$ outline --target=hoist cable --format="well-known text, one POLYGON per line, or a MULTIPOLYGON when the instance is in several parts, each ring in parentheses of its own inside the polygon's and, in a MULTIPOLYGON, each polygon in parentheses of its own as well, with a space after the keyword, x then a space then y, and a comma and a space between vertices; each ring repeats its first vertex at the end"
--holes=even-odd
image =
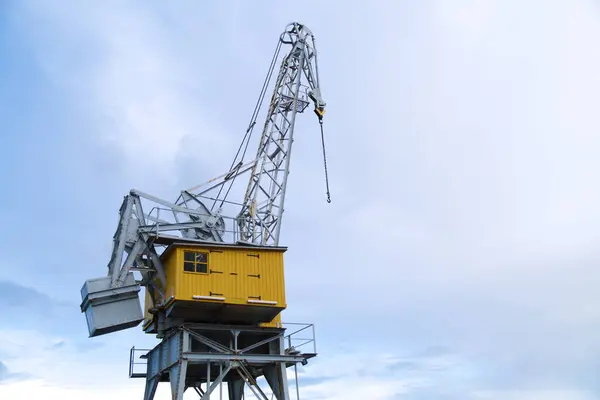
MULTIPOLYGON (((250 123, 240 144, 230 168, 230 172, 238 165, 242 165, 244 160, 256 121, 262 105, 264 97, 273 73, 275 65, 279 55, 282 42, 279 40, 271 61, 267 75, 265 79, 251 118, 250 123), (236 165, 236 163, 243 147, 243 152, 240 160, 236 165)), ((221 200, 219 207, 222 207, 227 198, 238 174, 234 174, 233 178, 225 194, 221 200)), ((211 208, 213 212, 214 207, 219 200, 224 184, 219 189, 219 191, 211 208)))
POLYGON ((319 120, 320 125, 321 135, 322 146, 323 156, 324 165, 325 179, 326 188, 327 202, 331 204, 331 199, 329 185, 328 175, 327 164, 326 151, 324 138, 323 123, 322 119, 319 120))

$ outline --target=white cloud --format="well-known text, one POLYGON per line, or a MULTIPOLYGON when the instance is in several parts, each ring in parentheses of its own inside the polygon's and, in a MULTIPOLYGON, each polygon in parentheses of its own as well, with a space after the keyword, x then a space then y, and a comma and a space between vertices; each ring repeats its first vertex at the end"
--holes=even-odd
POLYGON ((478 392, 471 398, 474 400, 538 400, 542 399, 547 400, 596 400, 599 398, 586 391, 572 390, 520 390, 506 391, 501 390, 497 391, 486 391, 478 392))
MULTIPOLYGON (((0 333, 0 357, 10 373, 16 375, 15 379, 0 382, 0 399, 35 398, 42 396, 49 398, 74 399, 87 398, 92 399, 105 399, 109 397, 116 400, 124 400, 142 396, 144 389, 144 381, 139 379, 129 379, 127 374, 129 358, 128 345, 125 340, 127 336, 122 334, 120 338, 109 338, 109 343, 105 346, 81 351, 78 341, 71 338, 51 335, 30 330, 12 330, 2 329, 0 333)), ((165 384, 159 387, 156 399, 162 398, 169 393, 169 386, 165 384)))
POLYGON ((109 356, 104 348, 94 349, 84 352, 80 352, 71 339, 42 333, 30 330, 12 330, 2 329, 0 333, 0 352, 10 372, 30 375, 34 378, 61 385, 84 385, 96 382, 96 375, 118 382, 127 376, 121 372, 127 370, 128 352, 116 352, 109 356), (116 368, 115 364, 123 364, 116 368))
MULTIPOLYGON (((595 132, 598 122, 590 108, 597 101, 600 85, 592 70, 600 66, 600 60, 593 41, 599 30, 596 10, 573 4, 554 3, 540 11, 539 3, 491 2, 465 2, 432 8, 432 14, 417 21, 428 30, 414 30, 399 40, 398 49, 405 49, 405 40, 424 50, 392 55, 388 48, 381 49, 371 62, 380 66, 378 79, 373 81, 368 98, 380 98, 379 118, 353 119, 359 126, 368 125, 377 136, 365 136, 367 144, 363 149, 363 159, 372 161, 376 168, 346 216, 343 230, 354 224, 352 232, 366 246, 381 249, 380 255, 396 266, 406 253, 426 258, 433 253, 440 254, 434 264, 427 258, 426 267, 432 270, 438 266, 451 276, 472 274, 472 269, 505 269, 512 264, 537 268, 553 260, 588 251, 600 237, 598 233, 600 192, 595 186, 597 162, 594 155, 600 148, 595 132), (486 36, 475 48, 461 39, 486 36), (383 101, 383 93, 397 93, 397 101, 383 101), (411 74, 404 76, 398 70, 400 62, 411 74)), ((377 35, 392 37, 396 27, 378 29, 377 35)))
POLYGON ((199 46, 194 38, 174 34, 156 11, 138 3, 105 2, 80 6, 65 2, 62 6, 55 3, 51 6, 44 2, 22 4, 20 17, 33 21, 43 18, 43 22, 30 35, 39 60, 51 78, 68 96, 66 100, 71 102, 90 127, 89 131, 80 133, 102 152, 113 151, 115 163, 142 184, 157 186, 157 181, 164 185, 174 181, 177 158, 182 153, 195 158, 206 158, 223 150, 231 151, 234 145, 218 126, 218 122, 201 105, 212 98, 201 89, 200 83, 209 79, 196 59, 185 51, 199 46), (190 142, 195 153, 190 155, 190 142))
MULTIPOLYGON (((596 11, 581 3, 462 2, 420 8, 398 5, 347 10, 333 7, 325 12, 348 24, 334 24, 321 15, 305 19, 318 36, 322 64, 321 73, 330 110, 326 124, 335 201, 328 209, 316 209, 315 200, 320 194, 322 174, 317 138, 297 137, 285 230, 291 234, 288 289, 298 294, 290 307, 305 307, 304 314, 327 321, 330 338, 339 325, 357 327, 347 334, 356 346, 388 347, 391 337, 406 346, 415 342, 448 343, 476 359, 470 367, 487 372, 479 386, 499 375, 538 382, 585 386, 591 379, 578 376, 600 348, 596 334, 600 324, 596 293, 600 276, 594 267, 600 259, 595 244, 600 238, 600 190, 596 188, 599 144, 596 106, 600 89, 600 54, 594 41, 600 32, 596 11), (524 373, 513 366, 523 364, 529 368, 524 373)), ((123 158, 117 162, 136 171, 140 181, 162 189, 155 176, 173 176, 180 155, 188 166, 209 166, 219 173, 228 163, 233 147, 221 126, 233 126, 248 115, 256 93, 239 87, 247 78, 224 80, 241 69, 245 75, 258 64, 257 90, 268 60, 272 42, 263 31, 284 24, 292 10, 269 9, 270 17, 248 25, 251 9, 220 16, 222 27, 208 27, 186 8, 164 14, 130 4, 57 7, 36 5, 28 14, 44 19, 34 34, 34 43, 47 70, 79 105, 88 121, 95 144, 111 145, 123 158), (205 50, 202 57, 186 54, 186 49, 206 49, 216 36, 225 49, 216 56, 205 50), (194 96, 201 91, 211 113, 220 104, 229 109, 211 116, 194 96), (202 62, 214 62, 219 66, 203 69, 202 62)), ((357 366, 369 364, 369 356, 343 357, 331 353, 305 370, 308 378, 336 373, 330 380, 305 386, 302 391, 315 398, 334 392, 357 397, 389 398, 397 393, 409 399, 410 389, 442 378, 425 373, 409 379, 376 369, 366 374, 357 366), (364 393, 354 392, 357 381, 364 393)), ((472 398, 489 399, 587 399, 582 392, 544 391, 480 392, 472 398)), ((36 369, 47 369, 54 352, 28 353, 36 369)), ((82 360, 72 355, 59 362, 58 372, 82 360)), ((27 365, 15 358, 8 364, 11 369, 25 370, 27 365)), ((11 334, 6 342, 27 351, 11 334)), ((216 11, 195 10, 215 17, 228 6, 216 11)), ((198 173, 201 181, 213 174, 198 173)))
MULTIPOLYGON (((50 398, 72 399, 85 397, 93 400, 102 398, 110 393, 110 398, 118 400, 142 396, 144 379, 127 380, 123 366, 103 353, 106 349, 79 355, 67 346, 52 350, 52 345, 57 343, 62 338, 49 338, 31 331, 0 331, 1 348, 0 353, 10 360, 7 364, 10 372, 19 372, 26 371, 35 377, 25 381, 10 381, 0 385, 0 397, 11 398, 17 394, 27 398, 34 398, 42 394, 50 398)), ((416 388, 430 384, 426 375, 427 369, 445 367, 447 363, 433 357, 429 360, 414 360, 422 364, 423 369, 413 373, 389 374, 388 370, 401 361, 411 361, 410 359, 402 360, 390 355, 361 353, 362 354, 335 354, 319 363, 300 369, 299 379, 301 396, 305 399, 325 399, 332 400, 364 395, 371 398, 384 400, 401 393, 407 393, 416 388), (312 379, 307 383, 302 381, 306 379, 312 379)), ((157 392, 156 399, 167 398, 170 389, 168 383, 161 383, 157 392)), ((293 380, 293 368, 288 370, 288 379, 293 380)), ((196 398, 191 391, 186 394, 185 399, 196 398)), ((290 391, 295 393, 295 387, 290 386, 290 391)), ((266 394, 268 389, 264 387, 266 394)))
POLYGON ((35 380, 33 381, 24 381, 5 384, 0 384, 0 396, 7 399, 30 398, 36 398, 43 397, 51 399, 76 400, 83 398, 94 400, 99 400, 109 398, 116 400, 125 400, 133 398, 138 398, 143 396, 143 390, 140 394, 140 388, 125 387, 114 385, 109 382, 104 382, 103 386, 85 389, 79 388, 71 388, 63 386, 57 386, 41 380, 35 380))

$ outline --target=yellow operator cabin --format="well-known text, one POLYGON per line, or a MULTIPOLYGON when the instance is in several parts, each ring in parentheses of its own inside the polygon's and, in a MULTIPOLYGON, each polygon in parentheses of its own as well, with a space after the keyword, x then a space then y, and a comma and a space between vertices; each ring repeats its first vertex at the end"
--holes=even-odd
MULTIPOLYGON (((286 308, 283 257, 286 247, 233 246, 224 244, 175 244, 169 246, 160 257, 165 269, 166 281, 164 310, 167 318, 182 319, 188 322, 231 324, 258 325, 265 327, 280 327, 280 313, 286 308)), ((143 328, 148 333, 154 333, 156 324, 151 296, 146 291, 143 328)))

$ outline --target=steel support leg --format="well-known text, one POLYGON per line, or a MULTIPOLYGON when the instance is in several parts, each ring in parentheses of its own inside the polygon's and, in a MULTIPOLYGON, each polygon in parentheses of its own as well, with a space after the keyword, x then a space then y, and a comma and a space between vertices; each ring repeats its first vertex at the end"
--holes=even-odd
POLYGON ((183 400, 183 395, 185 391, 186 387, 186 380, 188 361, 186 360, 181 360, 178 364, 172 367, 169 372, 169 378, 171 386, 172 398, 174 400, 183 400))
POLYGON ((240 379, 233 380, 229 382, 228 383, 229 400, 242 400, 242 397, 244 389, 244 380, 240 378, 240 379))
POLYGON ((153 379, 148 379, 147 378, 145 387, 144 400, 153 400, 156 392, 157 388, 159 382, 157 378, 151 378, 153 379))
MULTIPOLYGON (((183 400, 184 393, 187 387, 186 383, 187 377, 188 360, 180 358, 176 364, 169 368, 169 379, 171 387, 172 400, 183 400)), ((182 331, 181 334, 181 351, 190 351, 190 337, 188 332, 182 331)))
MULTIPOLYGON (((264 367, 265 377, 277 400, 290 400, 289 393, 286 366, 284 362, 272 364, 264 367)), ((284 340, 282 336, 278 341, 271 342, 269 347, 271 354, 284 354, 284 340)))

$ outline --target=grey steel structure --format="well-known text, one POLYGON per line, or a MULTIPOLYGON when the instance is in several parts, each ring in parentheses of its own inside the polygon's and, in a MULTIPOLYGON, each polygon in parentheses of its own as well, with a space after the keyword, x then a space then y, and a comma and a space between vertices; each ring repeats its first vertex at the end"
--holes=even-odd
POLYGON ((295 372, 295 397, 299 398, 297 363, 305 365, 310 358, 316 356, 316 343, 314 337, 314 326, 310 324, 293 324, 293 332, 286 335, 284 329, 269 329, 249 327, 198 324, 187 324, 171 330, 158 346, 151 350, 131 348, 129 377, 146 379, 144 400, 152 399, 160 382, 170 382, 172 399, 181 399, 184 392, 191 388, 204 399, 216 398, 216 389, 218 388, 219 399, 223 399, 223 384, 226 383, 228 399, 241 400, 245 386, 260 400, 269 400, 268 393, 278 399, 290 399, 286 368, 293 365, 295 372), (258 381, 258 377, 264 377, 269 387, 270 394, 258 381), (139 371, 140 365, 144 370, 139 371))
MULTIPOLYGON (((312 101, 320 124, 324 159, 323 119, 325 104, 321 96, 314 35, 305 25, 291 22, 280 36, 271 64, 248 128, 228 172, 193 188, 182 191, 176 201, 170 202, 136 190, 131 190, 122 203, 118 227, 113 238, 113 247, 107 276, 86 281, 81 291, 82 299, 81 309, 86 315, 90 337, 97 336, 137 326, 143 319, 139 296, 140 286, 144 286, 155 304, 165 304, 167 300, 158 285, 151 284, 157 278, 164 288, 167 277, 159 256, 166 246, 175 243, 197 243, 216 242, 240 245, 278 246, 281 226, 296 116, 304 111, 312 101), (283 47, 290 48, 281 60, 255 156, 249 161, 245 160, 249 143, 283 47), (141 273, 141 280, 134 279, 134 271, 141 273), (247 183, 240 188, 234 184, 240 181, 247 183), (229 197, 243 199, 236 202, 229 197), (238 179, 245 174, 248 179, 238 179)), ((208 399, 216 386, 227 381, 230 399, 240 400, 245 381, 260 398, 264 393, 256 384, 257 376, 265 376, 275 397, 280 400, 289 400, 286 368, 314 357, 317 351, 301 352, 285 340, 285 329, 259 328, 251 326, 187 325, 172 321, 157 333, 162 342, 147 354, 147 370, 143 375, 147 380, 145 400, 152 399, 159 381, 171 381, 173 399, 182 399, 183 393, 189 387, 197 388, 201 398, 208 399), (208 385, 204 390, 199 389, 202 384, 208 385)), ((143 377, 136 373, 131 377, 143 377)))

